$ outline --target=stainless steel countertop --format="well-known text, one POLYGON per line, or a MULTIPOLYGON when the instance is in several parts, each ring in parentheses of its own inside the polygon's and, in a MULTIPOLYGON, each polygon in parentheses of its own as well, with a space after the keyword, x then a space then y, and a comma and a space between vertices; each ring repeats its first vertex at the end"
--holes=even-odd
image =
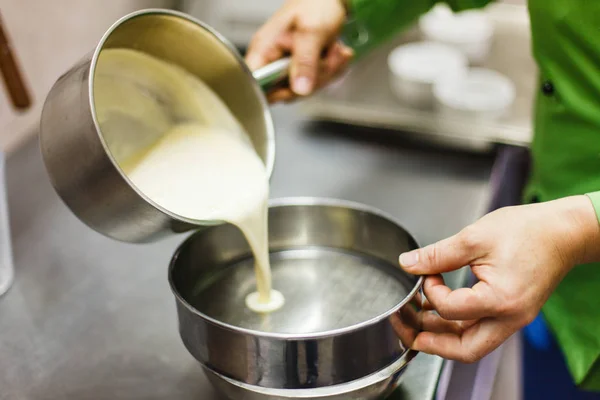
MULTIPOLYGON (((15 285, 0 301, 0 400, 51 400, 180 399, 211 400, 217 398, 194 359, 186 352, 178 335, 174 301, 167 283, 167 264, 175 248, 184 238, 180 236, 147 246, 118 243, 93 232, 77 220, 60 201, 49 184, 36 143, 32 141, 8 159, 8 190, 16 273, 15 285)), ((361 137, 340 135, 339 126, 304 124, 296 106, 278 107, 274 112, 278 133, 276 166, 272 181, 272 197, 295 196, 328 196, 363 202, 394 214, 423 245, 452 234, 484 212, 488 194, 487 185, 493 158, 432 149, 413 143, 380 143, 364 140, 377 133, 364 130, 361 137)), ((432 399, 442 361, 435 357, 420 355, 407 370, 405 381, 395 398, 432 399)), ((465 278, 462 272, 448 278, 454 287, 465 278)))

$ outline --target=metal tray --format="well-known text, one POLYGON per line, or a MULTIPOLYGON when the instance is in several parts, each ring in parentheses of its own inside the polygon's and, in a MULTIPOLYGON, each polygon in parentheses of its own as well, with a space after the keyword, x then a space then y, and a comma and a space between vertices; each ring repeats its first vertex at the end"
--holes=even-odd
POLYGON ((420 133, 441 141, 471 143, 496 143, 528 145, 532 137, 531 123, 532 107, 536 84, 537 68, 530 52, 530 37, 528 13, 524 6, 497 4, 485 9, 495 24, 495 35, 490 56, 483 66, 499 71, 513 80, 517 89, 517 98, 508 114, 502 119, 494 121, 485 121, 466 118, 442 116, 433 109, 417 109, 401 103, 394 95, 389 87, 387 60, 388 53, 396 46, 419 39, 418 31, 414 29, 382 46, 357 62, 345 76, 325 90, 304 102, 302 110, 314 119, 339 122, 362 126, 385 128, 400 131, 420 133))

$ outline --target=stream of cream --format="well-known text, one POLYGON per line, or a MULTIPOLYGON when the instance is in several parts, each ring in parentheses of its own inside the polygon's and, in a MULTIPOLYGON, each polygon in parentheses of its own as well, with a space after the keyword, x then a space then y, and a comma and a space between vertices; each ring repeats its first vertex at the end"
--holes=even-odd
POLYGON ((113 155, 134 185, 156 204, 177 215, 197 221, 226 221, 238 227, 245 237, 254 255, 257 291, 248 295, 246 305, 255 312, 273 312, 285 303, 282 294, 272 289, 268 244, 268 204, 269 184, 266 169, 243 128, 220 98, 203 82, 183 69, 137 51, 126 49, 110 49, 102 51, 96 68, 94 92, 97 116, 102 132, 113 155))

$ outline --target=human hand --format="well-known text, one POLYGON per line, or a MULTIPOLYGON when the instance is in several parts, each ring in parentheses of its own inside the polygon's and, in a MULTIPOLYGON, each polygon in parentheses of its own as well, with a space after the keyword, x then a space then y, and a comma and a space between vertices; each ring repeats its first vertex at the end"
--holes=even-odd
POLYGON ((265 23, 253 37, 248 50, 246 61, 250 68, 254 70, 279 59, 287 54, 291 54, 292 60, 290 68, 290 88, 278 89, 268 94, 270 102, 286 101, 298 96, 305 96, 310 94, 316 89, 326 84, 342 72, 353 56, 353 50, 336 40, 346 19, 346 11, 342 0, 288 0, 280 10, 265 23))
POLYGON ((475 362, 495 349, 514 333, 534 319, 554 289, 573 266, 600 260, 600 229, 593 206, 586 196, 578 196, 540 204, 504 208, 489 214, 454 236, 427 247, 400 255, 400 263, 407 272, 418 275, 428 275, 424 283, 424 291, 430 310, 423 314, 422 331, 416 337, 411 347, 416 350, 463 362, 475 362), (471 288, 452 290, 445 285, 441 273, 455 270, 465 265, 469 266, 479 281, 471 288))

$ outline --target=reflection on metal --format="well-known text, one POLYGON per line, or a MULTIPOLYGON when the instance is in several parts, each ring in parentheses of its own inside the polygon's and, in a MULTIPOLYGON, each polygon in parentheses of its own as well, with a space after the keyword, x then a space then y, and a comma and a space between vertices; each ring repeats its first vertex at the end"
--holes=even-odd
MULTIPOLYGON (((273 167, 275 152, 273 123, 263 92, 233 46, 211 27, 182 13, 167 10, 151 9, 137 11, 120 19, 106 32, 95 50, 74 66, 56 82, 46 98, 40 124, 40 146, 52 184, 65 203, 78 218, 97 231, 115 239, 132 242, 146 242, 177 232, 200 225, 211 225, 220 221, 197 221, 179 216, 159 206, 131 184, 113 150, 119 147, 131 148, 131 154, 144 149, 135 129, 109 138, 99 129, 94 100, 95 69, 102 50, 112 48, 127 48, 134 49, 179 66, 201 79, 219 95, 248 133, 258 154, 264 162, 270 176, 273 167), (210 54, 210 61, 206 60, 205 54, 210 54)), ((266 83, 271 84, 287 74, 287 63, 280 61, 256 72, 266 83)))
POLYGON ((401 372, 416 353, 409 349, 421 328, 422 314, 421 277, 406 274, 398 265, 398 253, 418 247, 413 238, 392 220, 372 208, 348 202, 310 198, 293 198, 278 201, 269 209, 269 233, 274 287, 286 296, 286 305, 281 310, 265 315, 246 310, 244 299, 254 288, 253 260, 243 236, 231 225, 216 226, 194 235, 181 246, 173 259, 170 270, 170 282, 177 299, 180 333, 186 348, 202 364, 217 387, 229 394, 229 398, 278 399, 285 398, 378 399, 396 386, 401 372), (197 282, 209 282, 198 290, 197 282))

